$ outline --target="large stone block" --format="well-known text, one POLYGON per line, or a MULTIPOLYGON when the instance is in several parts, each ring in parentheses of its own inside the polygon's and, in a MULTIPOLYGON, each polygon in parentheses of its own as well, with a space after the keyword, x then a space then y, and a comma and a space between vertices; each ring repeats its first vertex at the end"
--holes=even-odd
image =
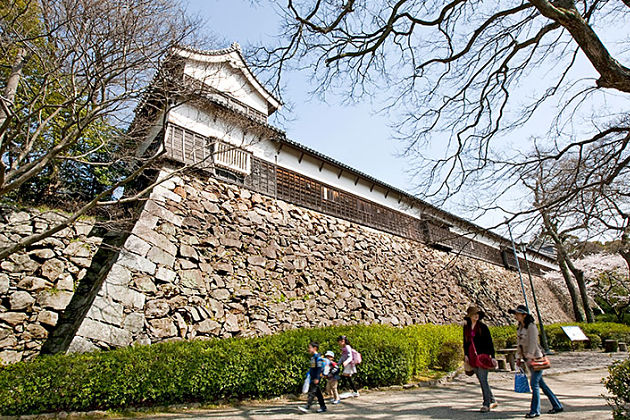
POLYGON ((20 281, 17 286, 19 289, 23 289, 29 291, 39 291, 49 286, 48 285, 47 282, 43 279, 37 277, 27 276, 20 281))
POLYGON ((65 267, 65 263, 58 259, 52 259, 45 262, 41 267, 41 275, 50 280, 55 281, 64 271, 65 267))
POLYGON ((10 285, 9 284, 9 276, 3 273, 0 273, 0 295, 6 294, 9 290, 10 285))
POLYGON ((40 311, 37 317, 37 321, 41 323, 42 324, 50 326, 54 326, 57 324, 58 318, 58 314, 55 312, 48 310, 43 310, 41 311, 40 311))
POLYGON ((176 226, 181 226, 183 221, 182 217, 175 214, 161 205, 157 203, 153 200, 148 200, 145 206, 144 211, 151 215, 155 216, 163 220, 171 223, 176 226))
POLYGON ((22 324, 28 319, 28 315, 24 313, 20 312, 5 312, 0 314, 0 321, 12 326, 16 326, 22 324))
POLYGON ((169 313, 170 309, 169 304, 164 300, 151 300, 146 303, 145 308, 145 314, 147 318, 160 318, 165 316, 169 313))
POLYGON ((177 246, 169 241, 167 237, 153 230, 142 224, 136 224, 133 229, 132 232, 140 238, 149 243, 153 245, 157 246, 161 248, 168 253, 172 255, 177 255, 177 246))
POLYGON ((162 282, 164 282, 169 283, 174 281, 176 276, 175 272, 169 269, 163 267, 159 267, 156 274, 156 279, 162 282))
POLYGON ((9 303, 11 310, 16 311, 31 311, 32 306, 35 302, 35 300, 30 293, 23 291, 17 291, 9 296, 9 303))
POLYGON ((130 235, 124 245, 125 249, 133 253, 144 257, 147 253, 151 247, 151 245, 145 241, 134 235, 130 235))
POLYGON ((9 258, 14 265, 13 270, 10 271, 16 272, 19 271, 27 274, 31 274, 35 272, 40 266, 40 264, 29 257, 29 256, 25 254, 15 253, 17 254, 12 254, 9 258))
POLYGON ((203 334, 218 335, 221 329, 221 324, 211 319, 207 319, 195 325, 194 329, 195 328, 198 333, 203 334))
POLYGON ((99 292, 99 296, 109 298, 114 301, 121 303, 124 307, 136 309, 143 309, 146 299, 145 295, 132 289, 127 286, 116 284, 106 281, 103 285, 102 289, 99 292))
POLYGON ((87 258, 91 257, 92 253, 90 245, 80 241, 71 242, 64 250, 63 253, 68 256, 74 257, 87 258))
POLYGON ((135 335, 140 333, 143 331, 145 322, 145 316, 141 313, 133 312, 126 316, 123 324, 123 328, 128 331, 135 335))
POLYGON ((162 318, 160 319, 155 319, 149 320, 150 327, 149 327, 151 334, 155 337, 162 339, 173 337, 177 336, 178 331, 173 321, 169 318, 162 318))
POLYGON ((120 328, 87 318, 86 318, 81 325, 77 333, 77 336, 103 342, 113 347, 124 347, 130 345, 132 342, 132 336, 130 332, 120 328))
POLYGON ((16 351, 8 350, 6 351, 0 351, 0 362, 7 365, 10 364, 16 363, 22 360, 23 351, 16 351))
POLYGON ((164 266, 168 268, 172 268, 175 262, 176 257, 173 255, 156 246, 153 246, 147 255, 148 259, 156 264, 164 266))
POLYGON ((131 253, 127 251, 122 250, 116 263, 130 269, 139 271, 153 275, 156 270, 156 264, 144 257, 131 253))
POLYGON ((65 309, 70 302, 72 298, 73 294, 72 292, 55 290, 47 290, 40 292, 37 299, 38 303, 42 308, 53 309, 57 311, 61 311, 65 309))
POLYGON ((110 300, 99 296, 97 296, 88 312, 87 317, 97 321, 103 322, 121 327, 123 320, 123 314, 124 308, 122 304, 110 300))
POLYGON ((76 335, 72 341, 68 349, 68 353, 84 353, 98 350, 98 347, 94 345, 91 341, 83 337, 76 335))

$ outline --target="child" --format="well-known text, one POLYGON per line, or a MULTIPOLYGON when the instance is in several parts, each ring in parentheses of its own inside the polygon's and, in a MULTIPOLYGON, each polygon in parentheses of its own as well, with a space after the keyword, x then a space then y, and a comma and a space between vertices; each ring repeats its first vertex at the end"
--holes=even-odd
POLYGON ((308 350, 311 355, 309 372, 310 380, 307 404, 305 407, 299 407, 300 410, 304 412, 308 412, 316 396, 320 407, 317 411, 319 413, 323 413, 327 410, 321 390, 319 386, 320 380, 322 376, 325 363, 324 359, 319 355, 319 342, 312 341, 308 346, 308 350))
POLYGON ((352 392, 351 396, 358 397, 359 393, 353 381, 352 376, 357 373, 355 361, 353 358, 353 352, 348 339, 346 336, 339 336, 337 340, 340 347, 342 351, 342 355, 339 361, 339 366, 342 371, 341 381, 349 384, 353 392, 352 392))
POLYGON ((340 400, 338 392, 338 382, 340 378, 339 373, 340 370, 337 363, 334 360, 334 352, 330 351, 326 351, 325 357, 329 363, 329 368, 327 372, 326 371, 327 377, 326 394, 331 395, 333 404, 338 404, 340 400))

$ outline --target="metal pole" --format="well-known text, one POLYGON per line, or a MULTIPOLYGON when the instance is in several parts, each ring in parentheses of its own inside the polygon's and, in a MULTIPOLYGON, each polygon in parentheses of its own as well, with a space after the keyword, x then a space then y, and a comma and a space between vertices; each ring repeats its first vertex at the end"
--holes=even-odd
POLYGON ((511 242, 513 253, 515 257, 517 270, 518 270, 524 301, 527 308, 529 311, 529 307, 527 298, 523 279, 521 271, 518 257, 517 252, 513 238, 510 225, 508 221, 506 221, 511 242))
POLYGON ((533 279, 531 274, 528 260, 527 255, 527 250, 525 246, 523 252, 526 266, 535 307, 538 319, 541 332, 541 339, 544 351, 548 354, 550 353, 547 337, 543 322, 537 301, 533 279))

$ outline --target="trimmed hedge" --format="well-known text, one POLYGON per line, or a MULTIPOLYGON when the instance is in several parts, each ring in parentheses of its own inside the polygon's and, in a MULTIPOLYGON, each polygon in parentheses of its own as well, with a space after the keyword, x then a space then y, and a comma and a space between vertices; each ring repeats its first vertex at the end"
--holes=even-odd
POLYGON ((307 343, 312 340, 320 341, 320 351, 332 350, 339 353, 336 337, 346 334, 364 358, 356 378, 357 385, 373 387, 406 383, 415 375, 434 365, 443 342, 457 340, 461 334, 460 327, 427 325, 401 328, 379 325, 294 330, 260 338, 183 341, 131 347, 105 352, 51 356, 18 363, 0 368, 0 413, 12 415, 60 411, 84 411, 96 409, 115 409, 129 406, 160 405, 188 402, 210 402, 233 398, 266 398, 299 391, 308 366, 307 343))
MULTIPOLYGON (((358 385, 372 387, 404 384, 432 368, 452 368, 460 364, 462 332, 461 326, 416 325, 403 328, 379 325, 292 330, 267 337, 184 341, 130 347, 106 352, 50 356, 0 367, 0 414, 16 415, 60 411, 84 411, 96 409, 116 409, 130 406, 161 405, 189 402, 214 402, 232 398, 267 398, 299 391, 308 365, 307 343, 312 340, 320 341, 322 353, 330 349, 338 353, 337 336, 347 335, 355 348, 361 352, 363 360, 355 377, 358 385)), ((598 324, 579 324, 587 334, 603 339, 614 338, 630 341, 630 326, 602 322, 598 324)), ((516 343, 515 327, 490 327, 497 348, 512 346, 516 343)), ((553 346, 562 345, 559 325, 547 326, 553 346)))

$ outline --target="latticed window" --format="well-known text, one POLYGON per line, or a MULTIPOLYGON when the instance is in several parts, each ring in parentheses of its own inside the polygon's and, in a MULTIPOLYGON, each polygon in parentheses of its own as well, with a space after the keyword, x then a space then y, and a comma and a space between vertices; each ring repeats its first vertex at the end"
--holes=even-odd
POLYGON ((168 158, 189 165, 197 165, 200 167, 208 167, 212 165, 212 156, 213 146, 212 141, 208 138, 173 124, 169 124, 166 136, 164 140, 164 144, 168 158))

